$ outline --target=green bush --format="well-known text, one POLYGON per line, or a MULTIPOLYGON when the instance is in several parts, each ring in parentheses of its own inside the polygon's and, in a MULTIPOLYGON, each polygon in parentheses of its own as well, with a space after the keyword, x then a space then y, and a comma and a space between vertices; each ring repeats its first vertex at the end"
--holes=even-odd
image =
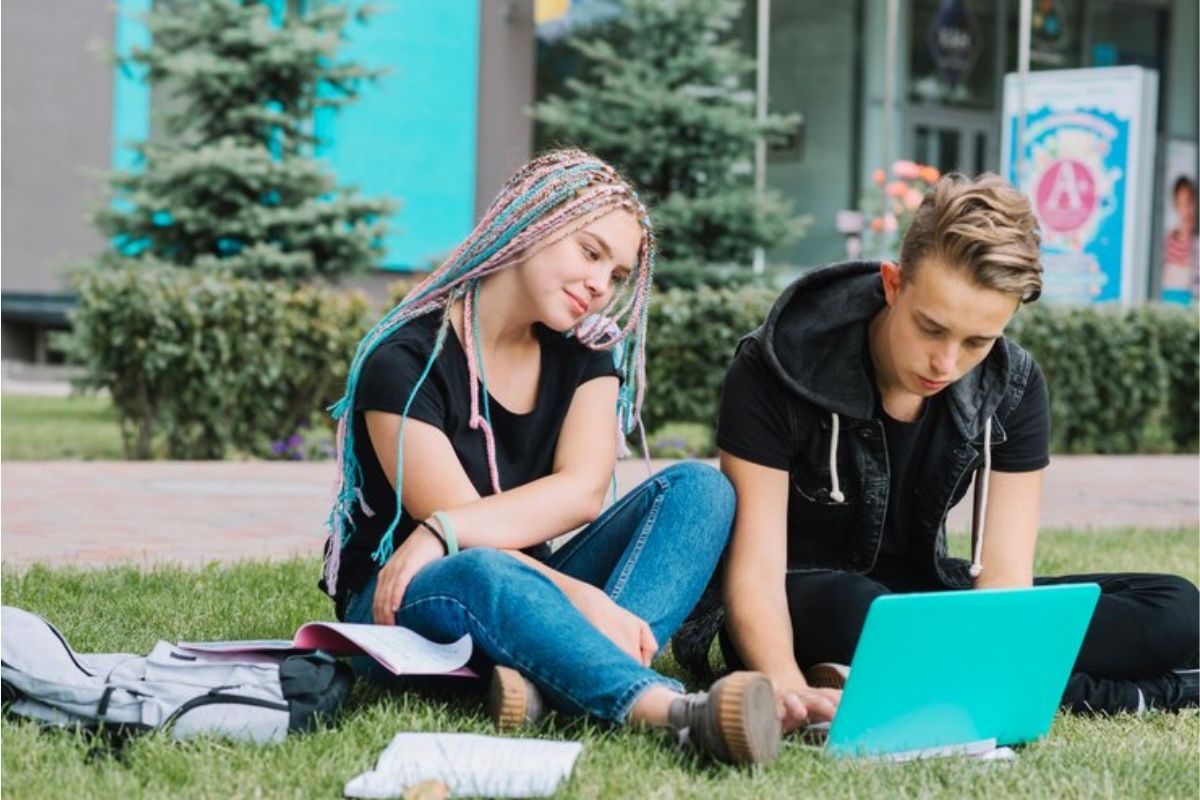
POLYGON ((1034 355, 1045 374, 1051 394, 1052 450, 1065 453, 1126 453, 1194 451, 1197 445, 1200 325, 1189 311, 1158 306, 1145 306, 1132 309, 1036 306, 1020 310, 1007 333, 1034 355))
POLYGON ((718 289, 738 289, 753 286, 765 286, 770 284, 768 278, 754 273, 748 264, 710 264, 695 262, 676 261, 658 263, 654 273, 654 285, 656 291, 668 291, 672 289, 694 290, 702 286, 718 289))
POLYGON ((1168 368, 1168 419, 1174 448, 1181 452, 1196 452, 1200 447, 1200 369, 1196 368, 1200 349, 1200 326, 1193 311, 1161 308, 1158 314, 1158 323, 1160 346, 1168 368))
POLYGON ((726 368, 732 360, 738 339, 762 323, 776 294, 775 290, 759 287, 715 289, 703 286, 693 290, 673 289, 656 295, 650 307, 647 344, 647 386, 642 416, 648 432, 668 422, 696 422, 712 425, 715 421, 720 390, 726 368))
POLYGON ((777 190, 756 191, 747 162, 760 135, 773 144, 797 133, 800 117, 772 113, 758 120, 746 92, 746 77, 756 68, 737 31, 744 4, 739 0, 623 0, 619 14, 596 13, 593 25, 577 28, 566 45, 558 46, 559 66, 548 73, 552 89, 531 109, 541 143, 581 145, 629 176, 654 211, 660 255, 664 261, 734 263, 747 260, 757 246, 774 251, 802 236, 809 220, 795 215, 791 203, 777 190))
MULTIPOLYGON (((709 458, 716 455, 713 426, 697 423, 676 422, 666 424, 649 434, 649 453, 652 458, 674 459, 709 458)), ((630 442, 630 450, 640 454, 640 443, 630 442)))
POLYGON ((67 340, 70 357, 90 369, 88 384, 109 390, 118 414, 128 457, 219 458, 238 453, 267 456, 293 454, 295 449, 278 446, 312 424, 313 416, 341 395, 350 358, 366 327, 367 302, 360 293, 343 293, 240 278, 223 272, 192 272, 168 266, 89 270, 80 276, 78 308, 73 312, 74 331, 67 340))
MULTIPOLYGON (((1066 453, 1196 452, 1200 433, 1200 322, 1190 311, 1156 306, 1135 308, 1067 308, 1036 305, 1020 310, 1007 333, 1032 353, 1046 375, 1051 394, 1052 451, 1066 453)), ((647 391, 643 413, 648 432, 675 421, 715 425, 721 383, 739 338, 761 324, 777 293, 764 288, 714 289, 702 287, 695 290, 672 289, 657 296, 651 308, 647 349, 647 391)))

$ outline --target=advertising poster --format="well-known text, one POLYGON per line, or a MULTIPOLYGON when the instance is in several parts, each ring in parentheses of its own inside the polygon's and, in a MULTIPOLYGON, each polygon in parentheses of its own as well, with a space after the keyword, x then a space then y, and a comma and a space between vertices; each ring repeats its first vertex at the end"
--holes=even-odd
POLYGON ((1167 146, 1164 160, 1162 214, 1163 233, 1159 265, 1160 271, 1161 298, 1164 302, 1188 305, 1197 302, 1197 293, 1200 288, 1200 239, 1197 235, 1197 147, 1193 142, 1169 141, 1167 146))
POLYGON ((1145 300, 1150 256, 1153 177, 1157 91, 1157 74, 1137 66, 1075 70, 1046 71, 1029 74, 1025 88, 1025 127, 1022 142, 1021 172, 1018 176, 1018 76, 1010 73, 1005 79, 1002 157, 1004 175, 1030 198, 1041 225, 1045 281, 1043 297, 1052 301, 1080 304, 1115 302, 1130 303, 1145 300))

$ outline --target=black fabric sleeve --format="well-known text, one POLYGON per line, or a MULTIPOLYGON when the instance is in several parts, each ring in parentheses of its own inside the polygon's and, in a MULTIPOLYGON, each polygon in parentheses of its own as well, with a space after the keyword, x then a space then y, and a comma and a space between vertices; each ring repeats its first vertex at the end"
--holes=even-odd
MULTIPOLYGON (((383 343, 369 356, 363 368, 356 391, 355 411, 381 411, 402 414, 413 390, 425 369, 432 348, 419 341, 405 337, 383 343)), ((441 379, 435 364, 425 379, 409 407, 408 416, 444 430, 446 426, 446 403, 441 390, 441 379)))
POLYGON ((726 374, 721 395, 717 434, 717 444, 719 448, 737 457, 762 466, 785 470, 789 468, 792 456, 788 404, 791 400, 787 390, 771 372, 756 342, 748 342, 738 353, 726 374))
POLYGON ((1048 387, 1040 367, 1033 363, 1024 395, 1005 423, 1006 441, 993 449, 992 469, 1002 472, 1030 472, 1045 468, 1049 463, 1050 416, 1048 387))
POLYGON ((588 350, 585 365, 578 381, 578 386, 597 377, 614 376, 620 379, 621 375, 615 364, 615 353, 611 350, 588 350))

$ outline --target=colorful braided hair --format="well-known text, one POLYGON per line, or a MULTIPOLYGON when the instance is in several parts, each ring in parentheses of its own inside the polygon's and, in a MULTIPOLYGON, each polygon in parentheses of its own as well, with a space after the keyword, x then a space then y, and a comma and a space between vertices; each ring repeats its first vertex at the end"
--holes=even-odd
POLYGON ((647 211, 633 188, 611 167, 591 154, 574 149, 552 151, 528 163, 510 178, 467 239, 435 270, 374 326, 359 343, 350 366, 345 395, 329 409, 337 422, 337 479, 328 525, 331 537, 325 560, 325 580, 328 593, 335 596, 341 551, 354 529, 352 510, 357 502, 368 516, 373 515, 362 494, 362 469, 354 453, 352 414, 361 369, 375 348, 397 329, 416 318, 440 309, 443 313, 432 352, 405 405, 397 444, 396 514, 371 558, 382 566, 394 551, 393 534, 402 517, 403 435, 411 405, 442 348, 450 326, 450 310, 457 299, 463 299, 463 332, 471 385, 471 427, 484 435, 493 492, 501 492, 487 396, 486 375, 482 375, 478 330, 478 296, 482 277, 520 262, 615 209, 627 209, 641 222, 642 234, 635 276, 618 289, 602 312, 585 318, 569 333, 592 350, 614 349, 614 360, 623 380, 618 398, 618 436, 623 449, 624 435, 639 427, 645 380, 644 347, 656 243, 647 211), (480 379, 483 383, 481 412, 480 379))

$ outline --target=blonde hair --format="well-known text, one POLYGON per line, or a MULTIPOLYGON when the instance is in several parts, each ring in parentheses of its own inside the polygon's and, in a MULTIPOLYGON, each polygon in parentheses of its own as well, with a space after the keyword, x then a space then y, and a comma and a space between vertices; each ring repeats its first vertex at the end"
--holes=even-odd
POLYGON ((1034 302, 1041 294, 1043 269, 1040 258, 1040 237, 1037 220, 1027 197, 997 175, 986 173, 973 179, 959 173, 950 173, 941 178, 924 197, 904 238, 901 249, 902 280, 911 280, 922 261, 933 259, 968 273, 978 285, 1018 296, 1022 303, 1034 302))

